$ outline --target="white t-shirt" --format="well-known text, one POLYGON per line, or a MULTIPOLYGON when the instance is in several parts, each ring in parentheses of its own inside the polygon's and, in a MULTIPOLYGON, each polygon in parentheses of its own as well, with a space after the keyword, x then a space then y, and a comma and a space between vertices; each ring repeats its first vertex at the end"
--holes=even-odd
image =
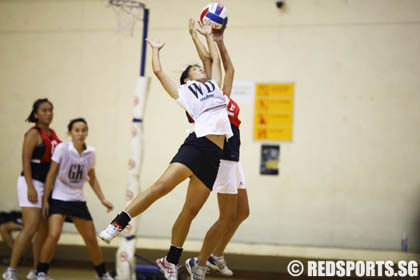
POLYGON ((226 135, 227 139, 233 135, 228 117, 227 106, 229 102, 228 98, 223 93, 214 80, 210 80, 202 84, 200 81, 189 81, 185 84, 179 86, 177 102, 187 111, 194 121, 194 130, 197 137, 201 137, 212 134, 219 135, 226 135))
POLYGON ((52 158, 52 160, 59 164, 59 167, 52 194, 52 198, 54 199, 66 201, 85 201, 83 190, 84 183, 89 180, 87 172, 95 167, 95 150, 93 147, 87 146, 80 156, 79 154, 74 146, 72 141, 68 141, 59 144, 55 149, 52 158))

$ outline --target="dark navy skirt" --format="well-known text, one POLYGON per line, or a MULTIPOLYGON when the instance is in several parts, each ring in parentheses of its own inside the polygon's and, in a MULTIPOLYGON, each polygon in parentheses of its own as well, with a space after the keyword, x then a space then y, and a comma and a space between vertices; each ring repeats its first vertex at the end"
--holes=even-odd
POLYGON ((217 145, 205 137, 196 137, 195 133, 191 133, 186 139, 179 149, 177 153, 171 161, 171 163, 176 162, 181 163, 188 167, 204 184, 208 188, 211 190, 216 179, 220 162, 223 152, 217 145))

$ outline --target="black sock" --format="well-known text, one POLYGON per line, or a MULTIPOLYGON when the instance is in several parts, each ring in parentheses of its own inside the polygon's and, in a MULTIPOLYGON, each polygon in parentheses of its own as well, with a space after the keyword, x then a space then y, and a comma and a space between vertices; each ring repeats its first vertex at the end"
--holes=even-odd
POLYGON ((104 262, 96 266, 94 266, 94 267, 99 277, 101 277, 105 274, 106 274, 107 271, 106 270, 105 263, 104 262))
POLYGON ((50 265, 49 263, 45 263, 39 262, 37 267, 37 271, 36 275, 37 274, 41 272, 45 272, 43 273, 48 274, 48 272, 50 265))
POLYGON ((127 212, 123 211, 113 220, 113 224, 115 222, 123 229, 127 226, 131 219, 131 218, 127 212))
POLYGON ((181 256, 183 249, 183 248, 178 247, 171 245, 171 246, 168 253, 166 258, 168 262, 169 262, 176 265, 179 263, 179 260, 181 256))

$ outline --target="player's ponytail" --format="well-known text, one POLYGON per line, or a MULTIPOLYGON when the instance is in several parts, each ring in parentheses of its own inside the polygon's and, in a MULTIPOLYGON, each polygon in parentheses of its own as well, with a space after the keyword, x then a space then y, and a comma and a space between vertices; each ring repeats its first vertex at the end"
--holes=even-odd
POLYGON ((188 65, 184 71, 182 73, 180 79, 180 84, 182 85, 186 83, 185 80, 186 79, 189 77, 189 73, 191 68, 194 67, 200 67, 201 69, 201 66, 197 64, 191 64, 193 65, 188 65))
POLYGON ((188 79, 190 69, 194 66, 192 65, 188 65, 184 71, 182 73, 180 79, 180 84, 182 85, 186 83, 185 80, 187 77, 188 79))

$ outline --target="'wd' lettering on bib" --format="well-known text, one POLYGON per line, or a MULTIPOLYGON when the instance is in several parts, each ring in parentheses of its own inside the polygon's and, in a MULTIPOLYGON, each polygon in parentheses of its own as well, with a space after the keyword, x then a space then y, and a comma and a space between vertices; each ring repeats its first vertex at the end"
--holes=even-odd
POLYGON ((194 130, 197 137, 201 137, 212 134, 219 135, 224 135, 228 138, 233 135, 228 117, 227 106, 229 101, 217 84, 214 80, 210 80, 204 83, 196 81, 188 81, 185 85, 179 85, 177 102, 187 111, 194 121, 194 130))

